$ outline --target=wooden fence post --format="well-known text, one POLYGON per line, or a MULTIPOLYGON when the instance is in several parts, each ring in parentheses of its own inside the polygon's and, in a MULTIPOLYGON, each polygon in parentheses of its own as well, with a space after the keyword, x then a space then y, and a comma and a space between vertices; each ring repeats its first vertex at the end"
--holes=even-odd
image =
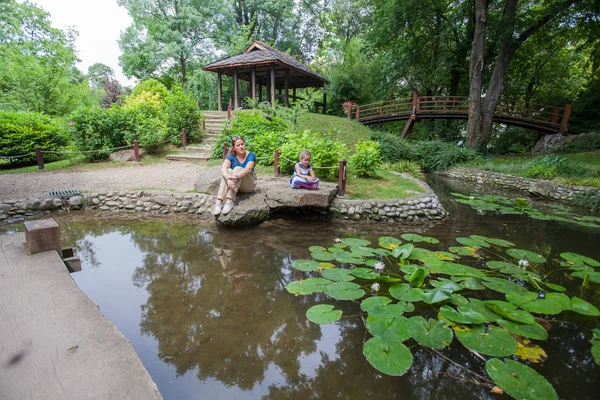
POLYGON ((225 159, 229 151, 228 146, 227 142, 226 144, 225 142, 223 145, 223 159, 225 159))
POLYGON ((133 141, 134 158, 135 162, 140 162, 139 145, 138 141, 136 140, 133 141))
POLYGON ((204 131, 205 133, 206 129, 206 118, 203 118, 202 123, 202 131, 204 131))
POLYGON ((280 176, 280 172, 279 161, 280 153, 279 149, 276 149, 274 153, 274 175, 275 177, 279 177, 280 176))
POLYGON ((346 160, 340 160, 338 176, 338 188, 337 197, 345 197, 346 173, 346 160))
POLYGON ((187 133, 185 128, 182 128, 182 147, 187 147, 187 133))
POLYGON ((38 170, 44 170, 44 163, 42 149, 41 147, 37 147, 36 150, 36 155, 38 167, 38 170))

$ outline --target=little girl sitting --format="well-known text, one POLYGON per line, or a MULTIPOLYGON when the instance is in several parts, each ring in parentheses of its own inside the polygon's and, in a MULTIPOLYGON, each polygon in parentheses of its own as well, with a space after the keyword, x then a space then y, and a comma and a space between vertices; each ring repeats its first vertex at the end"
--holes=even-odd
POLYGON ((303 150, 300 154, 300 162, 296 163, 294 170, 294 174, 290 180, 290 184, 291 188, 295 189, 299 188, 303 188, 311 190, 317 189, 319 182, 318 178, 316 178, 312 167, 310 164, 311 154, 308 150, 303 150))

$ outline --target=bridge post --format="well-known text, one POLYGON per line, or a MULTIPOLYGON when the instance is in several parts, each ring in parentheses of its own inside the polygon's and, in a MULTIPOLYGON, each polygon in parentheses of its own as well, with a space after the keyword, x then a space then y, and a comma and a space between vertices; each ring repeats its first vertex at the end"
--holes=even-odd
POLYGON ((563 134, 567 134, 568 132, 568 121, 569 121, 572 110, 572 103, 566 103, 561 124, 559 131, 559 133, 563 134))
POLYGON ((415 90, 413 90, 412 93, 413 109, 413 113, 419 112, 420 110, 419 93, 415 90))
POLYGON ((355 120, 356 119, 358 121, 360 117, 360 106, 357 105, 356 114, 355 120))

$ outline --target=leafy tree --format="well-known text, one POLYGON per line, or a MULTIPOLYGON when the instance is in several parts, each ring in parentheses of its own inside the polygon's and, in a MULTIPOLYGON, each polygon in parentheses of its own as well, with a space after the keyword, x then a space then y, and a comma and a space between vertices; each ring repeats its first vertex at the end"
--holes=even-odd
POLYGON ((127 9, 135 22, 122 33, 119 44, 123 53, 120 60, 126 75, 144 79, 165 74, 173 76, 177 82, 185 85, 189 74, 194 68, 195 63, 206 58, 212 52, 212 40, 216 38, 217 27, 223 15, 221 2, 214 0, 201 1, 191 0, 119 0, 119 4, 127 9))
POLYGON ((0 57, 2 64, 0 71, 0 107, 6 109, 42 112, 54 115, 63 115, 83 103, 89 103, 92 99, 81 74, 75 67, 77 60, 74 48, 75 32, 70 30, 64 32, 51 26, 48 12, 29 2, 18 3, 14 0, 2 0, 0 4, 0 57))

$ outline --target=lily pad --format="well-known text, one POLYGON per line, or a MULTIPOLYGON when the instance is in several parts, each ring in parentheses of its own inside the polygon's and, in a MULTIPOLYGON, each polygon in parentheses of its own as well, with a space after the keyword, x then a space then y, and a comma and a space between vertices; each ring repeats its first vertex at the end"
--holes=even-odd
POLYGON ((573 272, 571 275, 578 278, 585 279, 587 275, 587 277, 588 281, 596 284, 600 284, 600 272, 596 271, 592 272, 581 271, 579 272, 573 272))
POLYGON ((497 300, 487 300, 483 302, 487 308, 506 319, 516 322, 527 324, 532 324, 535 322, 535 318, 528 312, 523 310, 518 310, 514 304, 508 302, 497 300))
POLYGON ((481 245, 481 246, 485 248, 489 248, 490 246, 490 245, 487 241, 487 237, 482 236, 478 235, 471 235, 468 237, 481 245))
POLYGON ((484 277, 481 282, 485 286, 491 289, 504 294, 511 293, 524 293, 528 291, 524 288, 516 283, 500 278, 488 277, 484 277))
POLYGON ((315 323, 320 324, 327 324, 332 323, 337 321, 341 318, 342 312, 341 310, 334 310, 334 306, 330 305, 323 304, 319 304, 312 307, 307 310, 306 315, 309 320, 315 323))
POLYGON ((499 320, 498 323, 501 327, 512 333, 525 337, 538 340, 547 340, 548 335, 547 331, 540 325, 536 323, 530 324, 524 324, 512 321, 506 320, 499 320))
POLYGON ((517 306, 521 306, 521 305, 532 301, 538 299, 538 293, 532 292, 527 292, 523 293, 511 293, 505 294, 506 299, 511 303, 517 306))
POLYGON ((365 294, 364 290, 360 288, 358 284, 351 282, 336 282, 329 285, 325 288, 325 293, 329 296, 338 300, 355 300, 360 298, 364 296, 365 294))
POLYGON ((487 361, 486 366, 486 371, 493 381, 508 394, 516 399, 548 400, 559 399, 552 385, 540 374, 531 368, 511 359, 507 359, 504 361, 494 358, 487 361))
POLYGON ((527 361, 534 363, 539 363, 545 361, 547 358, 547 354, 540 346, 532 344, 529 340, 524 340, 523 343, 518 342, 518 348, 514 355, 522 360, 527 361))
POLYGON ((463 329, 454 328, 455 335, 464 346, 479 353, 496 357, 504 357, 512 355, 517 349, 517 341, 512 335, 503 329, 492 325, 486 329, 483 325, 477 325, 463 329))
POLYGON ((366 320, 366 326, 368 331, 374 336, 386 342, 402 342, 410 338, 410 335, 406 324, 407 318, 402 316, 398 317, 391 317, 375 316, 369 315, 366 320))
POLYGON ((423 241, 426 243, 434 244, 438 244, 439 242, 439 240, 435 238, 431 237, 423 237, 423 241))
POLYGON ((470 247, 464 246, 462 247, 456 246, 452 247, 449 247, 449 251, 458 255, 463 256, 475 256, 476 254, 477 248, 470 247))
POLYGON ((439 312, 441 316, 452 322, 456 323, 469 325, 474 324, 483 324, 485 321, 484 317, 479 313, 475 311, 471 308, 465 307, 458 307, 458 311, 449 306, 445 305, 441 307, 439 312))
POLYGON ((386 249, 392 250, 402 244, 402 241, 394 237, 384 236, 385 237, 380 237, 378 241, 378 245, 386 249))
POLYGON ((409 259, 413 260, 417 260, 422 262, 433 261, 431 260, 439 261, 439 259, 435 253, 433 251, 426 249, 415 247, 411 252, 409 259))
POLYGON ((341 238, 341 243, 348 246, 353 247, 363 246, 367 246, 371 245, 371 242, 367 240, 363 239, 353 238, 343 238, 342 240, 341 238))
POLYGON ((441 274, 445 274, 455 276, 471 276, 477 278, 483 278, 487 275, 480 270, 464 265, 456 263, 451 263, 446 261, 436 260, 431 261, 427 261, 425 266, 433 273, 441 274))
POLYGON ((489 244, 485 243, 485 245, 483 245, 477 241, 467 237, 459 237, 455 239, 456 241, 464 246, 470 247, 478 249, 484 247, 489 247, 489 244))
POLYGON ((375 279, 380 275, 368 268, 355 268, 350 270, 349 270, 352 275, 358 278, 367 280, 371 280, 375 279))
POLYGON ((393 249, 392 252, 392 256, 395 258, 401 257, 403 259, 408 259, 414 249, 414 245, 410 243, 407 243, 393 249))
POLYGON ((458 259, 460 257, 457 255, 449 252, 443 251, 436 251, 435 253, 438 257, 440 259, 444 261, 450 261, 458 259))
POLYGON ((484 316, 486 322, 496 322, 503 318, 491 310, 487 307, 482 300, 472 298, 468 300, 470 304, 468 307, 472 308, 475 311, 479 313, 484 316))
POLYGON ((505 251, 508 255, 515 258, 519 260, 524 259, 528 260, 531 263, 543 263, 547 261, 543 256, 533 252, 527 250, 519 249, 512 249, 512 248, 505 251))
POLYGON ((567 289, 564 287, 560 285, 551 283, 545 283, 545 285, 550 289, 559 292, 565 292, 567 289))
POLYGON ((424 240, 424 238, 420 235, 412 233, 406 233, 401 235, 401 238, 408 241, 417 243, 419 242, 423 242, 424 240))
POLYGON ((600 262, 586 256, 571 252, 564 252, 560 254, 562 258, 574 264, 583 263, 593 267, 600 267, 600 262))
POLYGON ((401 376, 411 367, 413 359, 411 352, 403 343, 392 343, 386 342, 374 336, 366 342, 363 348, 363 353, 370 364, 376 369, 388 375, 395 376, 401 376))
POLYGON ((458 282, 461 289, 478 290, 482 290, 486 289, 486 287, 482 285, 480 280, 476 278, 470 277, 452 277, 452 279, 457 281, 458 282))
POLYGON ((365 299, 361 302, 360 307, 361 309, 369 314, 374 314, 374 310, 377 308, 382 308, 388 304, 392 301, 390 298, 382 296, 374 296, 365 299))
POLYGON ((332 254, 328 252, 313 252, 315 253, 311 253, 311 257, 319 261, 331 261, 334 259, 332 254))
POLYGON ((428 270, 419 267, 412 273, 408 279, 407 279, 411 286, 414 287, 421 287, 424 281, 424 280, 429 273, 428 270))
POLYGON ((330 280, 321 278, 309 278, 304 280, 298 281, 294 281, 289 283, 286 288, 289 293, 295 294, 306 295, 314 293, 323 292, 328 285, 332 283, 330 280))
POLYGON ((453 336, 452 330, 445 325, 442 321, 434 319, 429 319, 427 322, 422 316, 415 316, 408 319, 407 323, 408 331, 415 340, 424 346, 437 349, 443 349, 451 343, 453 336))
POLYGON ((321 269, 320 264, 320 263, 313 260, 296 260, 292 263, 292 267, 298 270, 308 272, 318 271, 321 269))
POLYGON ((592 316, 596 316, 600 315, 600 311, 593 305, 584 300, 574 296, 571 300, 571 310, 575 312, 583 315, 592 316))
POLYGON ((364 264, 364 260, 361 256, 356 256, 352 253, 344 251, 345 252, 339 253, 334 253, 333 256, 334 260, 344 264, 364 264))
POLYGON ((409 284, 403 283, 397 283, 390 286, 389 291, 390 295, 396 299, 408 302, 412 302, 421 301, 420 295, 424 292, 420 289, 416 288, 411 288, 409 284))
POLYGON ((542 299, 536 299, 532 301, 518 305, 523 309, 533 313, 549 315, 554 315, 558 314, 564 310, 571 308, 568 304, 565 308, 565 305, 562 301, 554 299, 550 298, 551 299, 546 298, 542 299))
POLYGON ((324 247, 320 246, 310 246, 308 250, 312 253, 317 252, 325 252, 328 250, 324 247))
POLYGON ((512 242, 506 240, 494 238, 486 238, 485 240, 489 243, 502 247, 512 247, 516 245, 512 242))
POLYGON ((345 282, 351 281, 356 278, 350 274, 350 270, 348 270, 341 268, 330 268, 322 271, 321 275, 325 278, 333 281, 340 282, 347 281, 345 282))

